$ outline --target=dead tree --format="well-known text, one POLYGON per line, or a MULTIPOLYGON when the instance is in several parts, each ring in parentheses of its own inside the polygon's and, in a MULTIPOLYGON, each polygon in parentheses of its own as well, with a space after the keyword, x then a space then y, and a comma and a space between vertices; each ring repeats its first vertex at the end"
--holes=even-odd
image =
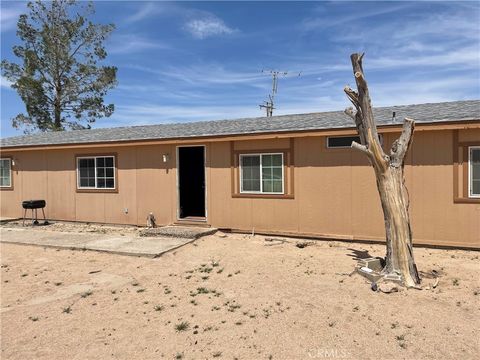
POLYGON ((373 113, 367 84, 362 67, 362 59, 364 54, 351 54, 353 71, 357 87, 356 91, 347 86, 343 89, 355 108, 347 108, 344 112, 354 120, 360 138, 361 144, 353 142, 351 147, 365 154, 368 158, 375 171, 376 181, 384 216, 387 249, 386 254, 386 263, 382 273, 387 278, 399 279, 406 287, 413 287, 419 284, 420 280, 413 255, 412 242, 412 235, 409 216, 409 199, 404 178, 404 159, 413 138, 414 126, 414 120, 405 118, 401 135, 393 144, 388 156, 384 151, 380 142, 373 113))

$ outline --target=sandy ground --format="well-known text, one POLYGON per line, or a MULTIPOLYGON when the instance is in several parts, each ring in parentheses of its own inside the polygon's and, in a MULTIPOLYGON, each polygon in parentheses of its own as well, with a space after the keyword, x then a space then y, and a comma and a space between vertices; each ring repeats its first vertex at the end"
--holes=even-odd
MULTIPOLYGON (((294 242, 267 242, 260 236, 229 235, 225 237, 214 235, 196 241, 157 259, 147 259, 83 251, 59 250, 9 244, 1 244, 1 359, 8 359, 210 359, 215 358, 242 359, 475 359, 480 355, 480 312, 479 253, 415 248, 415 255, 419 267, 423 272, 439 271, 440 279, 437 289, 403 291, 390 294, 374 293, 362 277, 341 275, 352 271, 359 255, 383 256, 384 246, 333 242, 319 242, 301 249, 294 242)), ((424 286, 432 284, 434 279, 424 279, 424 286)))
POLYGON ((52 231, 69 232, 90 233, 136 235, 143 229, 135 226, 115 225, 110 225, 95 223, 78 223, 63 221, 49 221, 48 226, 43 225, 43 219, 39 220, 40 225, 32 226, 30 221, 27 219, 24 226, 22 220, 9 221, 1 226, 5 228, 19 228, 23 229, 27 228, 32 230, 41 231, 45 230, 52 231))

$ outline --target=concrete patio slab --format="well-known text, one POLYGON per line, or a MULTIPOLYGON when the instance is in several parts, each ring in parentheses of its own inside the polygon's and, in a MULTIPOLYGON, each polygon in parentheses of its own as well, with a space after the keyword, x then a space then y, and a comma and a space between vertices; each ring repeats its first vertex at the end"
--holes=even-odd
POLYGON ((159 256, 166 252, 173 250, 195 240, 191 238, 159 237, 143 237, 133 236, 129 234, 125 236, 113 235, 94 233, 82 233, 64 232, 33 229, 0 228, 0 242, 48 247, 87 250, 99 251, 125 255, 150 257, 154 258, 159 256))

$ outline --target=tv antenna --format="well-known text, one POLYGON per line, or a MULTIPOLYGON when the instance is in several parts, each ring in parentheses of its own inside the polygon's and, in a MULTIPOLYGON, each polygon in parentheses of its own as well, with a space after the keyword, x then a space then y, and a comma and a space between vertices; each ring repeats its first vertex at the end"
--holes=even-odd
MULTIPOLYGON (((283 77, 287 76, 288 72, 289 71, 267 70, 262 70, 262 73, 269 73, 272 77, 272 90, 271 94, 268 95, 268 100, 264 101, 264 104, 259 105, 260 109, 262 109, 262 108, 266 110, 266 116, 270 118, 273 114, 273 110, 275 109, 274 104, 275 95, 276 95, 278 88, 278 84, 279 76, 283 76, 283 77)), ((298 75, 299 76, 301 75, 301 71, 298 75)))

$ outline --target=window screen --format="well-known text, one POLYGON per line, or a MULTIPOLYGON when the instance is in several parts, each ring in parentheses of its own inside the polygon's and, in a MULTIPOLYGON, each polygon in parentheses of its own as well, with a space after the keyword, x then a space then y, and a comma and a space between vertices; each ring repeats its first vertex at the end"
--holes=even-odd
POLYGON ((79 188, 108 189, 115 189, 115 171, 114 156, 103 156, 101 157, 83 157, 77 159, 78 185, 79 188))
POLYGON ((480 147, 470 147, 469 150, 469 197, 480 197, 480 147))
MULTIPOLYGON (((327 137, 327 147, 330 148, 350 148, 353 141, 354 141, 360 144, 361 143, 360 138, 359 136, 339 136, 337 137, 327 137)), ((379 134, 380 143, 383 145, 383 138, 382 134, 379 134)))
POLYGON ((0 159, 0 187, 11 187, 11 159, 5 158, 4 159, 0 159))
POLYGON ((283 154, 266 154, 244 155, 240 155, 241 179, 241 192, 246 193, 283 193, 283 154))

